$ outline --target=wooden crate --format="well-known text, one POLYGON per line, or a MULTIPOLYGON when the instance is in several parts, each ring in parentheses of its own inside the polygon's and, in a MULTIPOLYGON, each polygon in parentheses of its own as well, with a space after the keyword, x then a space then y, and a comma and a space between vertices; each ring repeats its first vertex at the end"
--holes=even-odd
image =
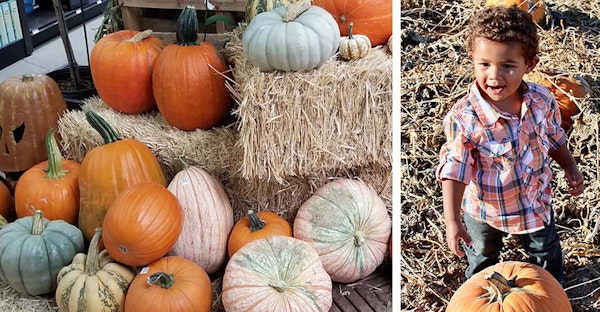
POLYGON ((207 12, 209 16, 216 14, 223 14, 231 18, 234 23, 233 27, 220 21, 206 27, 206 41, 221 49, 228 40, 226 33, 230 31, 245 19, 245 0, 216 0, 208 1, 210 10, 206 11, 205 0, 118 0, 121 7, 123 20, 125 29, 138 30, 152 29, 155 36, 161 38, 166 44, 175 42, 176 38, 175 33, 177 18, 182 9, 188 5, 194 5, 197 11, 200 23, 199 40, 204 40, 204 26, 202 23, 205 19, 205 13, 207 12))

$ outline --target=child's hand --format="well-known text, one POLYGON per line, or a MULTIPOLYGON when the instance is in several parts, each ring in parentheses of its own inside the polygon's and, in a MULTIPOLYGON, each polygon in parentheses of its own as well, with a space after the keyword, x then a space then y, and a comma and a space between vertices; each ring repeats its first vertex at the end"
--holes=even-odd
POLYGON ((583 177, 581 173, 577 167, 576 166, 573 168, 569 168, 565 170, 565 175, 568 181, 569 188, 568 193, 572 196, 577 196, 584 192, 585 186, 583 182, 583 177))
POLYGON ((446 221, 446 238, 450 249, 453 253, 459 257, 464 257, 465 255, 464 251, 459 248, 461 238, 468 246, 472 246, 472 241, 464 225, 461 221, 446 221))

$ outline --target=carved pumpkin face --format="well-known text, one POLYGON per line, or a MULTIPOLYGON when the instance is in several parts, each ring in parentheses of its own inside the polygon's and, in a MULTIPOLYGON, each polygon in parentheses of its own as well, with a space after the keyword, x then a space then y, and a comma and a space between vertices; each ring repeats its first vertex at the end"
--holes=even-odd
POLYGON ((56 82, 46 75, 34 74, 11 77, 0 83, 0 170, 6 172, 15 172, 25 170, 47 159, 47 152, 45 146, 45 137, 50 128, 56 128, 58 119, 67 109, 66 103, 56 82))

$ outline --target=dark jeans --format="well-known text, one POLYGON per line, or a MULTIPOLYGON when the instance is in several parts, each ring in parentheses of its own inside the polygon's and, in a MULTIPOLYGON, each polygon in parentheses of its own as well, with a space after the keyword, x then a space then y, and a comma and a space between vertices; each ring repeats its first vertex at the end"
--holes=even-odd
MULTIPOLYGON (((506 233, 492 227, 486 223, 477 221, 464 213, 464 221, 468 232, 473 242, 472 247, 464 246, 469 266, 464 274, 468 279, 474 274, 488 267, 498 263, 500 252, 503 246, 502 238, 506 233)), ((554 220, 554 214, 552 211, 550 224, 546 224, 544 228, 532 233, 523 234, 514 236, 519 237, 522 245, 529 256, 528 262, 538 265, 550 272, 562 285, 564 280, 563 261, 563 257, 559 237, 556 230, 554 220)))

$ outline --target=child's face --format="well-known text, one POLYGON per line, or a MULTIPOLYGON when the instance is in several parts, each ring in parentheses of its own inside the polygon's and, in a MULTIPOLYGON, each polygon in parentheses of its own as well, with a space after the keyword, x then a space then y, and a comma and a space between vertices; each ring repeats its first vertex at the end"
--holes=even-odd
POLYGON ((521 101, 521 95, 518 91, 524 74, 531 72, 537 63, 538 59, 533 60, 528 62, 525 58, 520 43, 514 42, 498 42, 483 38, 476 38, 474 42, 473 48, 469 55, 474 64, 475 76, 483 97, 488 101, 493 103, 500 107, 508 107, 505 105, 511 105, 520 107, 521 101))

